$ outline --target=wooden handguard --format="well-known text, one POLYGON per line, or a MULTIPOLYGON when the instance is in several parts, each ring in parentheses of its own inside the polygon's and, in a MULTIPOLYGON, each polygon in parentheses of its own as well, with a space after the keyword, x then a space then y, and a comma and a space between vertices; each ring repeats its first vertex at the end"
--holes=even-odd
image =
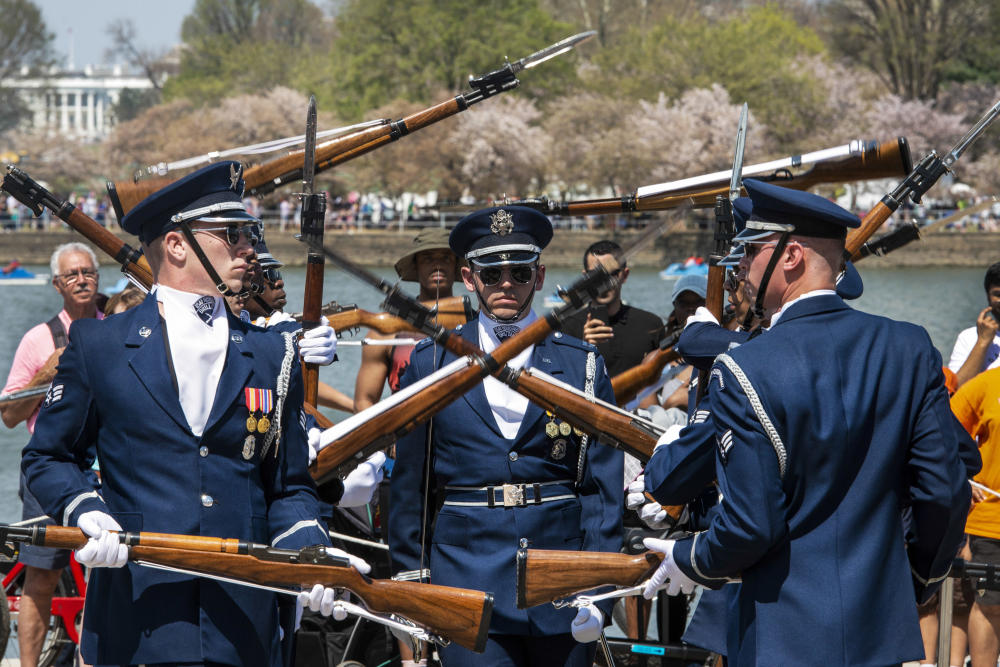
POLYGON ((548 603, 603 586, 634 586, 648 578, 662 562, 663 554, 651 551, 636 555, 631 555, 614 552, 591 552, 527 549, 520 549, 517 554, 516 571, 517 607, 522 609, 548 603))

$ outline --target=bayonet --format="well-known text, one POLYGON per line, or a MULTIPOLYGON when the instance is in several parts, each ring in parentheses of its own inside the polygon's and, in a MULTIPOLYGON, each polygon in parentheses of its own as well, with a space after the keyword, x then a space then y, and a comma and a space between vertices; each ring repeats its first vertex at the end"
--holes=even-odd
MULTIPOLYGON (((320 326, 324 271, 323 237, 324 231, 326 202, 325 195, 315 193, 314 181, 316 161, 316 144, 317 114, 315 97, 311 96, 309 102, 305 135, 302 189, 301 240, 305 242, 308 248, 302 325, 304 331, 320 326)), ((315 406, 318 399, 318 365, 303 363, 304 390, 305 402, 315 406)))

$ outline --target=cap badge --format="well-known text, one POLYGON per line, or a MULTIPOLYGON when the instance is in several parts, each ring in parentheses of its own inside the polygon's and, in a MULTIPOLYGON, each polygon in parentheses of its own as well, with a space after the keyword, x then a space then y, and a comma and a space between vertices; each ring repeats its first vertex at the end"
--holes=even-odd
POLYGON ((499 209, 489 217, 492 221, 491 228, 492 232, 501 236, 504 236, 512 232, 514 226, 512 214, 503 209, 499 209))
POLYGON ((230 164, 230 175, 231 183, 230 187, 234 192, 238 192, 237 186, 239 181, 242 169, 242 165, 237 166, 230 164))

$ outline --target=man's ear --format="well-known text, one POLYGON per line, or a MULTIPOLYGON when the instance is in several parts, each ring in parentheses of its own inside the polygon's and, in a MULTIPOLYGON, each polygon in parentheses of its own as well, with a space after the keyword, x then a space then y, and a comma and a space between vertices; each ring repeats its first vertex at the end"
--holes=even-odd
POLYGON ((536 271, 535 286, 535 291, 541 291, 543 288, 545 273, 545 265, 539 265, 536 271))
POLYGON ((462 280, 468 291, 475 292, 474 278, 472 269, 467 266, 462 266, 460 271, 462 280))

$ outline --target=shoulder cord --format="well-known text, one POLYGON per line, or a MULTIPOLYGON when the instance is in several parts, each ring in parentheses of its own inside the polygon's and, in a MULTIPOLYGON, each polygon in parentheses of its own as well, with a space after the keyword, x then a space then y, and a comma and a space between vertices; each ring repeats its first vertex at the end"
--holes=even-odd
MULTIPOLYGON (((594 381, 596 373, 596 356, 594 352, 590 351, 587 356, 586 367, 586 374, 584 392, 588 398, 593 398, 594 394, 594 381)), ((589 435, 585 433, 580 440, 580 444, 576 480, 576 488, 581 485, 585 468, 586 457, 589 441, 589 435)))
POLYGON ((280 370, 276 380, 276 386, 277 400, 273 420, 266 434, 262 452, 262 458, 266 455, 272 443, 275 445, 274 454, 276 458, 280 442, 281 422, 284 404, 289 388, 292 363, 295 353, 294 334, 289 332, 281 332, 285 345, 285 351, 280 370))
POLYGON ((787 455, 785 447, 777 430, 771 421, 764 408, 759 396, 741 367, 727 353, 717 356, 717 361, 726 366, 733 375, 746 395, 753 410, 761 424, 767 437, 770 441, 778 460, 779 476, 782 480, 786 471, 787 455))

